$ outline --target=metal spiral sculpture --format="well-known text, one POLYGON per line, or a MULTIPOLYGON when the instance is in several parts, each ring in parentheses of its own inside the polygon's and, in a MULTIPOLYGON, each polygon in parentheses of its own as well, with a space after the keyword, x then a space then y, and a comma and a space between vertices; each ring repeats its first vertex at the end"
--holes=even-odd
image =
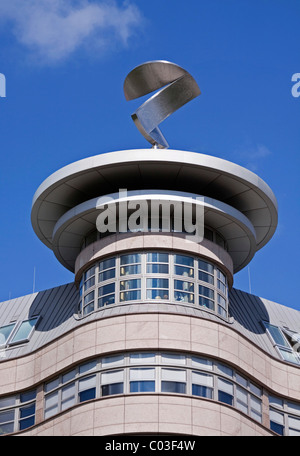
POLYGON ((131 117, 139 130, 142 134, 154 147, 165 148, 169 146, 158 126, 165 119, 182 106, 202 93, 193 77, 185 70, 176 64, 166 61, 151 61, 142 64, 133 69, 127 76, 124 82, 124 92, 126 100, 132 100, 143 96, 156 90, 161 89, 142 104, 131 117))

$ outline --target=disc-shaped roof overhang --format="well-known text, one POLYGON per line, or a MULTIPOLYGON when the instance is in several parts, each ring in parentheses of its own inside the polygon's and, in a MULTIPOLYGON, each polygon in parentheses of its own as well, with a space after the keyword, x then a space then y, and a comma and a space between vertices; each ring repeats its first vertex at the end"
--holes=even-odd
POLYGON ((209 197, 226 204, 237 210, 247 217, 253 226, 256 234, 256 250, 260 249, 270 240, 274 233, 277 225, 277 204, 275 196, 269 186, 254 173, 240 166, 220 158, 193 152, 181 151, 169 149, 165 150, 153 149, 133 149, 101 154, 75 162, 62 168, 50 176, 43 182, 34 195, 31 214, 32 224, 35 232, 42 242, 52 249, 54 228, 61 217, 73 208, 86 201, 124 189, 128 190, 157 189, 192 193, 209 197))

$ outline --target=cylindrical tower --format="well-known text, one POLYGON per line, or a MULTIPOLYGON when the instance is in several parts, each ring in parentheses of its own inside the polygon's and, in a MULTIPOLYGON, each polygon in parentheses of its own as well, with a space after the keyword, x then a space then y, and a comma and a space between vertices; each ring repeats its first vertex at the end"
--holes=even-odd
MULTIPOLYGON (((101 341, 101 351, 95 350, 93 358, 89 353, 88 361, 101 356, 101 378, 97 393, 86 392, 88 399, 102 398, 92 426, 94 434, 150 433, 201 434, 222 434, 222 420, 230 419, 226 405, 231 405, 231 386, 225 374, 230 367, 222 350, 222 339, 211 322, 230 327, 229 295, 235 273, 245 267, 259 250, 271 239, 277 224, 277 206, 275 197, 268 185, 252 172, 228 161, 203 154, 177 150, 152 148, 105 153, 75 162, 57 171, 44 181, 35 194, 32 207, 32 225, 39 239, 52 250, 61 264, 74 273, 78 296, 73 318, 86 328, 84 346, 92 347, 94 338, 89 339, 88 327, 99 319, 104 325, 97 335, 101 341), (202 235, 197 238, 187 226, 187 213, 191 216, 189 227, 196 227, 197 214, 201 214, 202 235), (99 417, 114 412, 110 425, 99 417), (208 433, 205 421, 213 416, 215 421, 208 433), (215 338, 215 351, 211 351, 212 338, 215 338)), ((261 402, 248 420, 237 412, 246 430, 263 435, 263 408, 261 402)))

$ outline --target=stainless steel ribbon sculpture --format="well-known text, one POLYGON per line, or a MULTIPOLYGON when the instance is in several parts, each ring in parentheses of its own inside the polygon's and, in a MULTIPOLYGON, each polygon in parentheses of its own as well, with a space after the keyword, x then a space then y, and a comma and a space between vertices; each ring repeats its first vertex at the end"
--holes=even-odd
POLYGON ((199 87, 194 79, 187 71, 175 64, 167 61, 151 61, 140 65, 133 69, 127 76, 124 82, 124 92, 126 100, 132 100, 141 97, 161 88, 163 88, 156 93, 141 105, 131 117, 139 130, 142 134, 153 146, 161 148, 167 148, 168 144, 161 132, 158 126, 165 119, 182 106, 196 97, 201 93, 199 87))

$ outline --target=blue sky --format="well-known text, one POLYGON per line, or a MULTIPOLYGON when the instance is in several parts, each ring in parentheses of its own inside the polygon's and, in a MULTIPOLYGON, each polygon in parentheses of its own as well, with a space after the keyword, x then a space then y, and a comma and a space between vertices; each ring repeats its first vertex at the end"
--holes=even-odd
POLYGON ((44 290, 73 280, 73 275, 60 265, 51 251, 40 242, 33 232, 30 220, 31 202, 36 189, 52 172, 74 161, 104 152, 149 147, 134 125, 130 116, 141 102, 126 102, 123 92, 123 81, 131 69, 148 60, 169 60, 181 66, 191 73, 198 83, 202 92, 201 96, 186 105, 161 124, 161 129, 172 148, 204 153, 230 160, 254 171, 270 185, 278 200, 279 218, 277 232, 267 246, 257 253, 249 266, 235 276, 235 287, 249 292, 249 271, 252 293, 300 310, 300 301, 298 297, 300 200, 299 178, 300 162, 300 99, 292 96, 292 75, 300 72, 300 0, 153 0, 149 1, 55 0, 0 0, 0 72, 6 77, 6 98, 0 98, 0 143, 1 153, 0 186, 1 222, 0 301, 32 293, 35 269, 35 291, 44 290))

